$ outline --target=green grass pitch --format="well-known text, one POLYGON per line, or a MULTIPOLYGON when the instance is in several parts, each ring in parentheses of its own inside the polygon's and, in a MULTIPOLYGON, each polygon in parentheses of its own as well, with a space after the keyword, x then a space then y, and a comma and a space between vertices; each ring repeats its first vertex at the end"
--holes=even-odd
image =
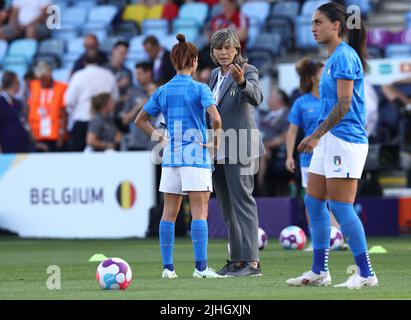
MULTIPOLYGON (((261 260, 263 276, 258 278, 196 279, 191 278, 193 270, 193 255, 191 241, 187 238, 177 239, 175 249, 175 266, 179 279, 161 280, 161 260, 157 239, 145 240, 138 239, 116 240, 24 240, 12 237, 0 237, 0 299, 154 299, 159 300, 188 299, 213 300, 234 299, 402 299, 411 299, 410 267, 411 263, 411 239, 406 237, 402 238, 368 238, 369 247, 379 244, 388 250, 387 254, 371 254, 373 267, 379 277, 380 287, 355 290, 328 287, 324 288, 312 287, 295 288, 286 286, 285 279, 296 276, 310 268, 312 254, 300 251, 286 251, 281 248, 276 239, 271 239, 266 249, 261 252, 261 260), (98 263, 87 261, 95 253, 102 253, 109 257, 121 257, 129 263, 133 271, 133 282, 126 291, 103 291, 97 284, 95 274, 98 263), (46 284, 49 275, 46 268, 50 265, 58 265, 61 271, 61 290, 48 290, 46 284)), ((341 252, 331 252, 329 265, 334 284, 345 281, 349 275, 346 270, 354 262, 349 251, 341 252)), ((222 266, 227 258, 227 242, 222 240, 209 240, 209 265, 216 269, 222 266)))

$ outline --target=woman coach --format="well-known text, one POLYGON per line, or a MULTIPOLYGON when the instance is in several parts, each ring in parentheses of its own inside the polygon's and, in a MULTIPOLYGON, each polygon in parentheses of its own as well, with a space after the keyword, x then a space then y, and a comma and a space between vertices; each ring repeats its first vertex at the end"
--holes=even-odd
POLYGON ((254 108, 261 104, 263 98, 257 69, 253 66, 247 64, 241 53, 241 46, 236 30, 229 28, 218 30, 212 35, 210 53, 215 64, 219 66, 212 71, 210 76, 209 85, 217 103, 222 120, 223 129, 225 134, 231 138, 222 141, 222 146, 217 153, 215 169, 213 173, 214 186, 218 201, 224 217, 225 223, 228 229, 230 249, 230 261, 217 273, 221 275, 236 276, 257 276, 261 275, 258 246, 258 214, 255 200, 252 195, 254 187, 254 176, 259 157, 265 152, 253 114, 254 108), (236 139, 232 139, 234 132, 236 139))

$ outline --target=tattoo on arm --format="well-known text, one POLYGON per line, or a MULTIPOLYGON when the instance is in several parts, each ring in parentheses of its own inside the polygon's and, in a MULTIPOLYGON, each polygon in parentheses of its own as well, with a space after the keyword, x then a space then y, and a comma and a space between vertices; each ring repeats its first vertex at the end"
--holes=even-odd
POLYGON ((351 97, 341 97, 328 116, 320 125, 314 133, 313 135, 315 138, 319 138, 326 134, 329 131, 336 125, 340 122, 343 117, 347 114, 350 109, 351 105, 351 97))

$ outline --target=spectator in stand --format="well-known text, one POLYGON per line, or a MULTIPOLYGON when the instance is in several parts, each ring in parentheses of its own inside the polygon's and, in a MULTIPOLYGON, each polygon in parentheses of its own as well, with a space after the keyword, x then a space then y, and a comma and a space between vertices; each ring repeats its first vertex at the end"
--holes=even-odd
POLYGON ((132 88, 129 92, 128 97, 122 117, 123 124, 130 127, 129 134, 127 135, 126 148, 127 150, 134 151, 147 150, 150 143, 150 138, 142 131, 134 125, 134 121, 137 115, 140 111, 142 107, 147 101, 155 87, 152 77, 152 64, 150 63, 145 62, 136 64, 136 76, 139 86, 132 88))
POLYGON ((213 33, 217 30, 230 27, 236 30, 242 46, 242 51, 244 51, 245 46, 248 36, 248 31, 249 25, 248 18, 241 14, 240 10, 237 4, 237 0, 219 0, 222 7, 222 13, 214 17, 211 22, 211 33, 213 33))
POLYGON ((67 88, 67 84, 53 80, 51 67, 45 61, 40 61, 34 69, 34 73, 37 79, 30 81, 30 96, 28 101, 29 111, 29 123, 34 138, 36 142, 40 142, 47 146, 46 151, 62 151, 66 132, 66 114, 64 102, 64 95, 67 88))
POLYGON ((114 44, 111 57, 109 62, 104 66, 111 71, 112 71, 116 79, 119 92, 119 99, 117 102, 115 112, 115 119, 117 124, 119 128, 122 132, 127 132, 129 128, 121 126, 121 120, 119 120, 119 114, 124 110, 124 106, 128 96, 128 92, 132 85, 132 73, 125 65, 125 61, 127 57, 129 45, 126 41, 119 41, 114 44))
POLYGON ((30 136, 29 127, 25 121, 24 108, 23 104, 14 97, 19 91, 20 87, 20 83, 17 76, 14 72, 5 71, 2 78, 2 90, 0 93, 0 153, 25 153, 33 151, 30 136))
POLYGON ((40 39, 48 37, 50 34, 50 30, 46 27, 47 11, 47 7, 52 4, 52 0, 13 0, 8 24, 0 29, 0 39, 11 40, 21 37, 33 39, 40 39))
POLYGON ((121 139, 121 134, 116 127, 113 116, 115 108, 115 103, 110 93, 102 93, 91 98, 91 102, 93 115, 88 128, 87 139, 87 145, 94 151, 118 150, 121 139))
POLYGON ((93 34, 87 34, 84 38, 84 44, 85 52, 79 57, 75 63, 71 73, 72 74, 84 68, 85 68, 86 63, 86 59, 88 56, 92 56, 97 58, 97 64, 101 66, 102 65, 106 64, 108 60, 106 53, 100 50, 99 49, 99 43, 97 37, 93 34))
POLYGON ((164 48, 160 46, 158 39, 154 36, 149 36, 143 41, 144 48, 148 55, 152 61, 153 65, 153 81, 162 84, 168 82, 175 74, 175 70, 172 64, 170 56, 170 52, 164 48))
POLYGON ((1 0, 0 3, 0 25, 6 25, 8 21, 10 13, 11 5, 11 1, 9 0, 1 0))
POLYGON ((285 195, 288 191, 288 180, 290 176, 285 167, 286 155, 286 135, 288 128, 288 122, 289 104, 288 97, 285 92, 276 88, 272 88, 270 97, 268 102, 270 110, 266 111, 260 111, 259 122, 259 128, 262 136, 263 142, 267 152, 261 159, 260 164, 260 169, 257 175, 257 181, 261 195, 265 195, 265 191, 269 189, 265 182, 269 173, 271 178, 269 186, 273 195, 285 195))
POLYGON ((391 102, 395 103, 397 106, 402 107, 406 107, 407 105, 411 105, 411 97, 409 97, 401 91, 396 88, 397 86, 404 85, 410 85, 411 83, 411 78, 405 78, 405 79, 393 82, 393 83, 389 85, 381 86, 382 91, 385 97, 391 102))
POLYGON ((91 118, 91 100, 93 96, 106 92, 110 93, 114 101, 117 101, 119 96, 116 79, 110 71, 98 65, 98 56, 86 56, 86 68, 77 72, 71 77, 65 96, 65 100, 69 116, 68 127, 70 134, 70 147, 72 151, 83 151, 86 145, 86 137, 88 129, 88 125, 91 118))

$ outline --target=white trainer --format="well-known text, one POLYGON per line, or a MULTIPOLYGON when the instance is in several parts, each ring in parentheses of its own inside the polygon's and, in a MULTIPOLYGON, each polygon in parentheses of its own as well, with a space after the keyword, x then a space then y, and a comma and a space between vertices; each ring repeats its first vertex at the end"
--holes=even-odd
POLYGON ((200 271, 195 268, 193 275, 194 278, 224 278, 227 276, 223 276, 218 274, 211 268, 207 267, 204 271, 200 271))
POLYGON ((375 274, 373 276, 365 277, 359 276, 361 275, 357 273, 352 275, 351 275, 346 282, 336 285, 333 287, 339 288, 344 287, 350 289, 360 289, 366 286, 371 286, 369 287, 377 286, 379 285, 378 280, 378 279, 375 274))
POLYGON ((327 286, 331 284, 331 277, 329 272, 323 272, 325 271, 321 271, 320 275, 315 273, 310 270, 310 271, 306 272, 302 275, 296 278, 292 278, 287 280, 286 283, 291 286, 302 286, 306 285, 317 286, 327 286))
POLYGON ((162 278, 165 279, 169 279, 178 278, 178 275, 174 272, 176 271, 170 271, 169 269, 165 268, 164 270, 163 268, 162 274, 162 278))

